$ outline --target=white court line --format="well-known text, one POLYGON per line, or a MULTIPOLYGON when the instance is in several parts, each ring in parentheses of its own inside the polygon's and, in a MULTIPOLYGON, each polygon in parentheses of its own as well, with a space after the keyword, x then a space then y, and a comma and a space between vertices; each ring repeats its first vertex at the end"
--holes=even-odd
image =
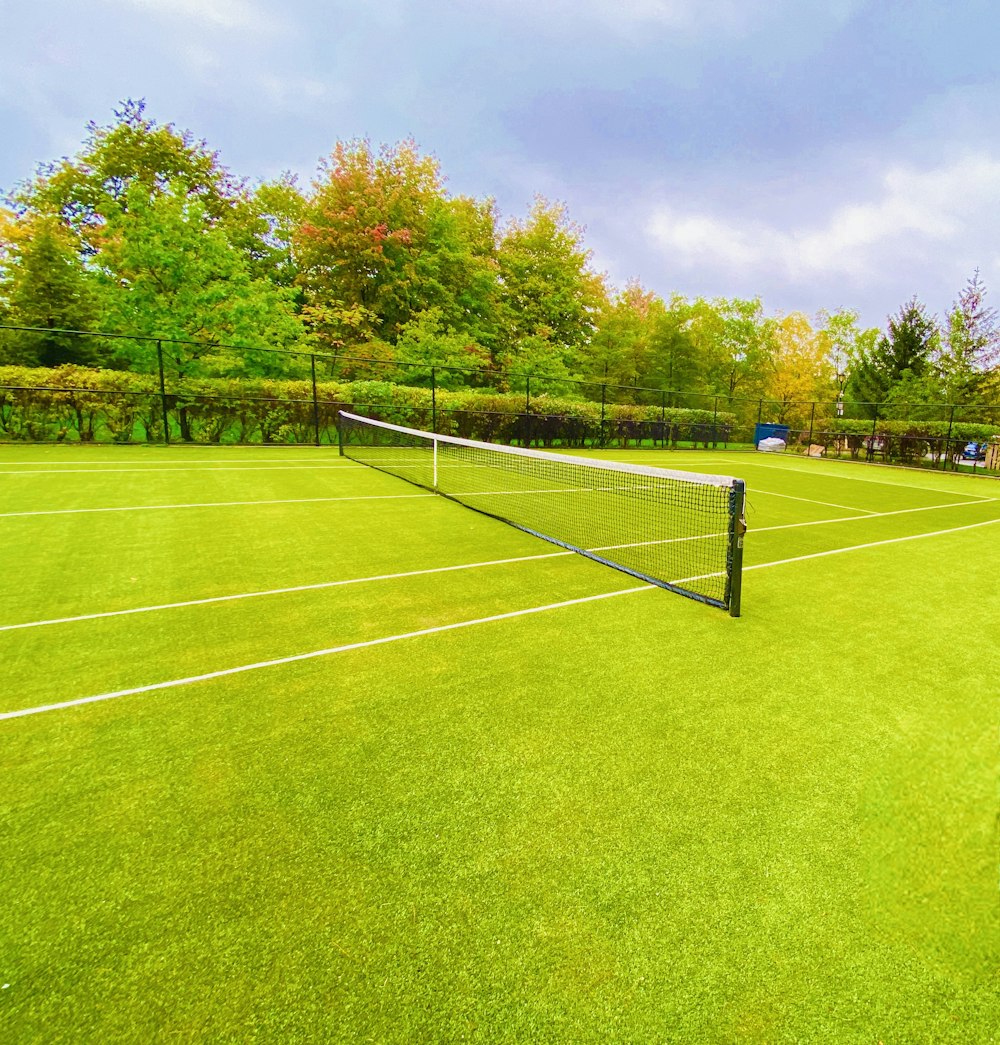
MULTIPOLYGON (((992 519, 971 524, 930 532, 888 539, 851 546, 842 547, 783 559, 743 566, 743 572, 814 559, 860 550, 955 533, 1000 523, 1000 519, 992 519)), ((677 585, 703 579, 708 579, 725 575, 723 570, 712 573, 679 579, 670 583, 677 585)))
POLYGON ((5 518, 95 513, 202 508, 328 502, 418 498, 428 498, 436 495, 429 493, 382 495, 344 496, 267 500, 156 505, 69 509, 0 513, 0 518, 5 518))
MULTIPOLYGON (((148 692, 155 691, 324 656, 457 629, 552 610, 646 590, 653 590, 656 586, 650 584, 516 611, 370 640, 219 670, 213 672, 61 702, 8 712, 0 713, 0 720, 10 719, 148 692)), ((996 519, 929 533, 907 536, 815 553, 743 567, 745 571, 813 559, 841 553, 965 531, 1000 522, 996 519)), ((720 575, 709 574, 670 582, 678 584, 720 575)))
POLYGON ((984 521, 936 531, 899 537, 807 554, 743 567, 743 571, 752 570, 828 556, 875 547, 939 536, 960 532, 1000 523, 1000 519, 992 519, 984 521))
POLYGON ((0 626, 0 632, 128 615, 284 594, 325 589, 336 587, 419 576, 572 555, 577 553, 568 550, 563 551, 457 565, 317 583, 192 600, 43 620, 0 626))
MULTIPOLYGON (((818 476, 822 479, 840 479, 899 489, 909 489, 942 494, 949 494, 949 490, 902 482, 898 483, 855 475, 840 474, 832 471, 827 473, 814 471, 812 466, 798 467, 791 462, 778 464, 777 459, 769 458, 775 464, 767 464, 761 460, 757 460, 749 454, 740 460, 720 460, 720 464, 733 468, 747 464, 770 471, 785 471, 802 475, 818 476)), ((860 462, 829 460, 828 465, 841 465, 845 467, 867 467, 860 462)), ((971 478, 967 473, 935 472, 935 476, 943 478, 947 476, 949 481, 956 476, 960 478, 971 478)), ((983 501, 994 501, 1000 498, 981 495, 983 501)), ((901 466, 897 466, 900 473, 911 471, 901 466)))
POLYGON ((862 512, 868 515, 876 515, 880 513, 871 510, 865 509, 854 506, 847 506, 840 504, 818 500, 811 498, 790 495, 761 489, 754 487, 750 487, 747 492, 747 497, 752 497, 758 494, 777 497, 799 501, 856 512, 862 512))
MULTIPOLYGON (((70 464, 81 467, 86 466, 98 470, 108 465, 119 466, 119 460, 113 459, 87 461, 52 461, 5 459, 0 454, 0 465, 32 465, 38 468, 48 464, 54 467, 64 467, 70 464)), ((232 463, 239 459, 239 452, 214 458, 202 458, 198 463, 205 466, 222 463, 232 463)), ((130 462, 131 465, 144 465, 148 469, 181 467, 172 464, 177 458, 172 456, 170 461, 156 461, 130 462)), ((335 447, 327 448, 331 458, 343 462, 344 466, 363 467, 340 455, 335 447)), ((271 458, 244 458, 241 463, 246 464, 273 463, 277 457, 271 458)), ((283 462, 316 462, 317 456, 311 456, 307 458, 284 458, 283 462)))
POLYGON ((380 638, 352 643, 290 656, 272 659, 173 680, 145 685, 82 698, 8 712, 0 713, 0 720, 10 719, 143 693, 165 689, 330 655, 458 629, 567 607, 647 590, 655 590, 656 586, 649 584, 615 591, 458 622, 380 638))
POLYGON ((21 475, 25 476, 77 474, 96 475, 127 472, 148 474, 152 471, 159 472, 191 472, 206 473, 253 470, 266 471, 301 470, 318 470, 364 469, 364 465, 329 463, 315 463, 311 465, 296 464, 248 465, 208 465, 197 467, 168 466, 151 468, 123 467, 98 468, 48 469, 0 469, 1 475, 21 475))
MULTIPOLYGON (((0 632, 188 607, 365 583, 522 562, 574 555, 575 551, 563 551, 419 570, 271 589, 133 608, 34 621, 0 626, 0 632)), ((866 515, 819 520, 755 528, 749 532, 756 533, 854 521, 980 504, 980 500, 952 504, 929 506, 880 513, 876 516, 866 515)), ((729 537, 728 533, 720 531, 715 533, 603 546, 590 547, 585 551, 600 552, 729 537)), ((714 573, 670 582, 675 584, 722 575, 714 573)))
POLYGON ((750 532, 757 533, 809 526, 830 524, 861 520, 866 521, 879 518, 937 510, 944 510, 957 507, 972 506, 988 503, 990 499, 978 499, 968 501, 945 504, 903 509, 830 519, 809 521, 761 527, 752 527, 750 532))

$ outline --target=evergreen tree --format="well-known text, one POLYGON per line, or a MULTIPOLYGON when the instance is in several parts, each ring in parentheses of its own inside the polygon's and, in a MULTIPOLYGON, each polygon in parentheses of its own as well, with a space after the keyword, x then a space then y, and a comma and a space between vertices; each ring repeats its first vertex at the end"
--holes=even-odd
POLYGON ((847 398, 858 404, 877 404, 886 400, 894 387, 906 376, 919 379, 930 375, 932 357, 939 343, 940 335, 935 319, 927 314, 925 308, 915 296, 900 308, 897 314, 888 318, 887 331, 873 346, 862 349, 855 359, 848 385, 847 398))
POLYGON ((997 309, 986 306, 983 300, 986 292, 977 269, 948 314, 945 335, 936 364, 949 402, 960 403, 973 401, 983 393, 988 377, 988 370, 1000 363, 1000 333, 997 329, 997 309))

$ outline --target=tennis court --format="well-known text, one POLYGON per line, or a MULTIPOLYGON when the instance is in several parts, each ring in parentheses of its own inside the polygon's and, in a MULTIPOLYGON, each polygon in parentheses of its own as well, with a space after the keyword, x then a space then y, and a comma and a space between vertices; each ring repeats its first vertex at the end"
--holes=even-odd
POLYGON ((746 481, 747 521, 740 619, 581 557, 324 448, 5 446, 0 446, 0 744, 3 755, 0 903, 0 1037, 12 1041, 996 1041, 1000 1024, 997 811, 997 643, 1000 615, 1000 485, 967 476, 755 454, 614 451, 603 459, 737 476, 746 481))

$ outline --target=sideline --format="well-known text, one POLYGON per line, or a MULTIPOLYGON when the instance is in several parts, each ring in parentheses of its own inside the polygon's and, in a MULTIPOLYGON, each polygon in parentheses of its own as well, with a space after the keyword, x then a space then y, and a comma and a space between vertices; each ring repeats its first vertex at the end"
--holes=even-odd
POLYGON ((569 550, 563 551, 464 564, 316 583, 168 603, 50 619, 0 626, 0 632, 114 617, 248 599, 284 594, 327 589, 335 587, 398 579, 535 560, 577 554, 569 550))
MULTIPOLYGON (((13 475, 30 476, 75 474, 98 475, 114 473, 134 473, 149 474, 153 472, 185 472, 208 473, 231 471, 338 470, 345 469, 363 469, 365 465, 330 463, 308 465, 303 464, 241 465, 205 465, 201 467, 183 467, 170 465, 159 467, 154 465, 145 467, 110 467, 30 469, 0 469, 0 475, 13 475)), ((11 462, 0 462, 6 464, 11 462)))
POLYGON ((10 719, 133 695, 166 689, 286 664, 313 659, 330 655, 453 630, 549 611, 647 590, 656 590, 656 585, 649 585, 620 590, 458 622, 284 657, 272 659, 187 677, 66 701, 8 712, 0 713, 0 720, 10 719))
MULTIPOLYGON (((578 553, 568 550, 416 570, 269 589, 166 603, 4 625, 0 625, 0 632, 20 630, 24 629, 226 602, 388 580, 402 579, 424 575, 570 556, 578 553)), ((750 532, 754 534, 804 527, 834 524, 967 506, 979 505, 984 502, 977 500, 948 504, 896 510, 874 514, 842 517, 752 528, 750 532)), ((586 551, 597 552, 727 537, 724 532, 658 540, 591 547, 586 551)), ((683 578, 670 582, 676 584, 722 575, 714 573, 697 577, 683 578)), ((744 566, 745 571, 759 566, 744 566)), ((937 531, 945 534, 950 530, 937 531)))
POLYGON ((386 495, 341 496, 249 501, 212 502, 181 504, 66 509, 0 513, 0 518, 7 518, 117 512, 247 506, 327 502, 419 498, 436 497, 432 492, 422 493, 386 495))

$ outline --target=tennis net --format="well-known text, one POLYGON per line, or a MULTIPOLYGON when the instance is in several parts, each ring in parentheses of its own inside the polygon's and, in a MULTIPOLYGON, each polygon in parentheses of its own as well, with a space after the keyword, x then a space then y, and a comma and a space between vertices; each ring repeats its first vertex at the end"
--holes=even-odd
POLYGON ((340 454, 435 492, 534 535, 646 581, 739 615, 743 533, 744 482, 738 479, 577 457, 520 447, 505 446, 424 432, 340 411, 339 424, 340 454))

